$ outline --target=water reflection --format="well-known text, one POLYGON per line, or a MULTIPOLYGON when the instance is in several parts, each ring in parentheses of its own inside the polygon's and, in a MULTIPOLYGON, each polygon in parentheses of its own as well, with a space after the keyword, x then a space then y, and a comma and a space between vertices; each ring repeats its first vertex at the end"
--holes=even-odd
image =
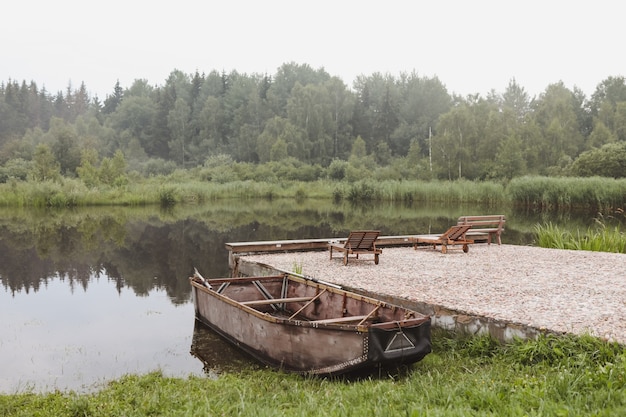
POLYGON ((202 362, 205 374, 210 377, 215 378, 220 374, 226 372, 240 371, 244 369, 261 369, 263 366, 253 358, 231 344, 207 326, 203 324, 199 321, 195 320, 193 335, 190 353, 195 357, 202 362))
POLYGON ((170 375, 203 374, 203 368, 223 367, 221 352, 227 349, 223 344, 218 351, 200 348, 200 341, 210 337, 201 329, 194 332, 188 277, 195 266, 209 277, 229 276, 225 246, 226 242, 315 238, 345 236, 351 229, 380 229, 383 235, 417 234, 444 231, 461 215, 502 213, 508 216, 503 243, 531 244, 536 223, 551 221, 558 226, 585 229, 594 223, 593 215, 548 215, 540 213, 519 213, 506 208, 500 209, 465 206, 440 206, 379 204, 357 206, 321 201, 254 201, 232 200, 197 206, 182 206, 166 212, 155 208, 120 208, 65 210, 18 210, 0 209, 0 285, 0 392, 12 392, 30 387, 36 390, 77 389, 128 373, 141 373, 159 369, 170 375), (201 361, 188 354, 191 344, 201 361))
POLYGON ((49 279, 37 292, 18 291, 11 293, 0 290, 0 370, 0 392, 13 392, 26 389, 45 391, 56 389, 89 390, 106 381, 130 373, 143 373, 159 370, 171 376, 201 375, 201 367, 188 354, 193 326, 193 304, 173 304, 163 289, 152 289, 144 296, 139 297, 129 288, 118 289, 114 280, 92 277, 87 288, 73 287, 67 280, 60 278, 49 279))

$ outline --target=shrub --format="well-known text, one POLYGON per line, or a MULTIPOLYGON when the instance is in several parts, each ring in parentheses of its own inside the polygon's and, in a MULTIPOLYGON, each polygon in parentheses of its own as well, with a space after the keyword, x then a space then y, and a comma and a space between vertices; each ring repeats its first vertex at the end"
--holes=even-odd
POLYGON ((168 188, 161 188, 159 191, 159 199, 161 207, 169 207, 173 206, 176 202, 176 194, 174 189, 170 187, 166 187, 168 188))
POLYGON ((341 180, 345 177, 348 164, 347 161, 342 160, 338 159, 334 159, 331 163, 327 169, 327 173, 328 177, 332 180, 341 180))
POLYGON ((23 181, 27 179, 29 173, 32 169, 32 163, 20 158, 12 159, 6 162, 6 164, 2 167, 0 167, 0 183, 6 183, 10 179, 15 179, 23 181))
POLYGON ((172 161, 166 161, 160 158, 155 159, 151 159, 139 165, 139 172, 148 177, 153 176, 164 175, 168 175, 174 172, 176 168, 176 164, 172 161))

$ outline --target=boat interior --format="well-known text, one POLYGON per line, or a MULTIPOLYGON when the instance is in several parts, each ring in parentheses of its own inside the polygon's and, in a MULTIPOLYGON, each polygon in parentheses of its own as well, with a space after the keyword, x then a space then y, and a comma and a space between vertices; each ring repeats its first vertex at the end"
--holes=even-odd
POLYGON ((242 305, 282 319, 310 322, 314 324, 369 325, 382 325, 386 323, 395 327, 401 322, 417 319, 425 319, 422 315, 413 311, 343 290, 336 286, 310 280, 287 274, 271 276, 209 279, 208 282, 213 291, 242 305))

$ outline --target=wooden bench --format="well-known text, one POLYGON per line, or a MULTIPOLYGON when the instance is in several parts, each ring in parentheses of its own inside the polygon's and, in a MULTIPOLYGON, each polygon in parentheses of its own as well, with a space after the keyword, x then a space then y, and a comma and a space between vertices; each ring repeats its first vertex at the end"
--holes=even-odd
POLYGON ((500 246, 501 242, 501 235, 504 230, 505 220, 505 215, 478 215, 476 216, 462 216, 458 218, 457 225, 470 225, 471 229, 466 233, 466 237, 475 239, 478 236, 487 235, 487 241, 489 245, 492 241, 492 237, 495 237, 495 239, 500 246))

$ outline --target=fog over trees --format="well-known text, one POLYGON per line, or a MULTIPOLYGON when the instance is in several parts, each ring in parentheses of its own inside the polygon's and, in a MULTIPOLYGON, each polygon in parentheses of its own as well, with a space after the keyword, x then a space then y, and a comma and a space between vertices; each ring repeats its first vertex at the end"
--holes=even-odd
POLYGON ((175 69, 160 87, 139 79, 129 86, 114 85, 106 98, 91 97, 85 84, 54 93, 38 87, 36 81, 7 80, 0 84, 0 183, 13 179, 54 180, 55 176, 78 177, 86 181, 113 181, 118 171, 134 171, 145 176, 217 164, 282 164, 304 174, 304 179, 349 179, 371 177, 390 179, 508 179, 522 175, 626 177, 626 82, 623 76, 610 76, 600 81, 590 98, 578 89, 570 90, 560 82, 548 85, 542 93, 533 98, 513 79, 502 93, 493 90, 485 97, 477 94, 464 97, 451 95, 438 77, 423 77, 414 72, 395 75, 377 73, 359 76, 350 87, 339 78, 306 64, 284 63, 274 75, 217 72, 187 74, 175 69))

